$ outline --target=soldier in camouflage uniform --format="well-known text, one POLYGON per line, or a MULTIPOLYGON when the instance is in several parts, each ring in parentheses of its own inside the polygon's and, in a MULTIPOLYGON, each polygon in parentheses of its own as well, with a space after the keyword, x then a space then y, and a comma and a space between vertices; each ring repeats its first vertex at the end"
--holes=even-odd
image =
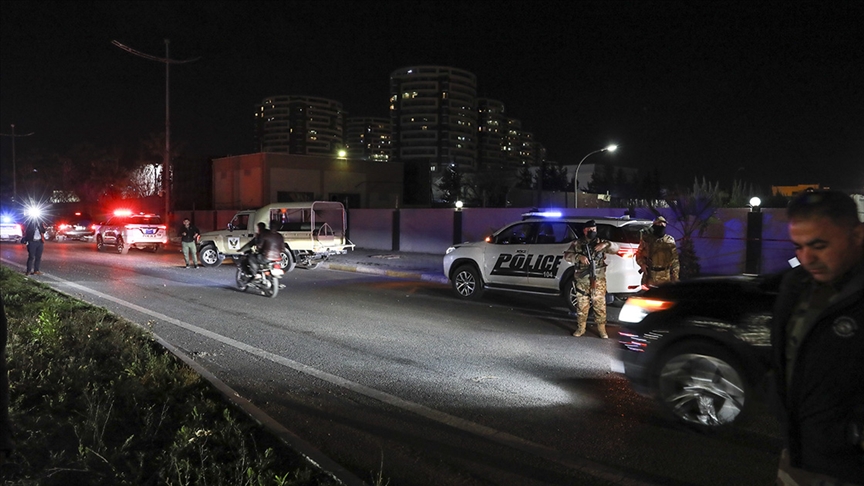
POLYGON ((663 216, 659 216, 653 221, 651 232, 642 232, 640 244, 635 255, 636 261, 640 267, 643 288, 660 285, 665 283, 678 281, 680 268, 675 239, 671 236, 665 233, 667 222, 663 216))
POLYGON ((605 327, 606 323, 606 253, 615 253, 619 250, 617 245, 609 241, 598 238, 596 223, 591 220, 586 222, 583 231, 583 236, 573 241, 564 254, 565 260, 575 265, 574 284, 578 295, 577 300, 577 330, 572 333, 576 337, 582 336, 585 332, 589 309, 593 307, 598 335, 604 339, 608 338, 605 327), (591 276, 591 263, 593 259, 595 275, 591 276))

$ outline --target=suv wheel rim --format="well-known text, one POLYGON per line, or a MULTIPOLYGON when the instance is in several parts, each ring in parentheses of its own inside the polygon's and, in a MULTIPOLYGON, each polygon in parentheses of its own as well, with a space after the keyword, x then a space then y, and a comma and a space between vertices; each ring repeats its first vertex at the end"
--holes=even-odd
POLYGON ((201 251, 200 258, 203 263, 208 266, 215 265, 218 260, 217 252, 211 247, 208 247, 201 251))
POLYGON ((457 292, 461 295, 466 297, 471 295, 475 292, 477 284, 473 276, 470 272, 464 271, 459 273, 456 277, 455 281, 457 292))
POLYGON ((662 399, 675 415, 686 422, 709 426, 721 426, 733 422, 743 409, 745 401, 745 386, 742 377, 732 366, 720 359, 711 356, 694 354, 688 354, 675 357, 664 365, 659 377, 659 387, 662 399))

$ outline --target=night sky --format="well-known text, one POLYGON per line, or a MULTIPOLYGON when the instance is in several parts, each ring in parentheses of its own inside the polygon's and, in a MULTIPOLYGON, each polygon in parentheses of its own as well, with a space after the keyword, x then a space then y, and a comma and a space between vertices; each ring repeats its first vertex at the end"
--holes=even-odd
MULTIPOLYGON (((164 39, 169 38, 171 59, 198 61, 170 67, 172 143, 184 143, 190 156, 218 156, 253 152, 254 106, 267 96, 284 94, 316 96, 339 100, 351 116, 388 116, 389 73, 400 67, 430 64, 463 68, 478 75, 478 95, 499 100, 548 151, 548 160, 574 165, 586 154, 613 142, 620 144, 618 153, 593 155, 589 162, 609 161, 628 167, 658 170, 666 184, 690 184, 696 176, 729 186, 735 176, 760 186, 811 183, 864 192, 864 1, 804 1, 439 1, 121 2, 4 1, 0 2, 0 132, 36 133, 16 141, 18 158, 35 149, 64 151, 79 143, 136 145, 141 138, 164 131, 165 65, 137 57, 110 44, 114 39, 139 51, 164 58, 164 39)), ((2 137, 4 177, 10 165, 11 141, 2 137)))

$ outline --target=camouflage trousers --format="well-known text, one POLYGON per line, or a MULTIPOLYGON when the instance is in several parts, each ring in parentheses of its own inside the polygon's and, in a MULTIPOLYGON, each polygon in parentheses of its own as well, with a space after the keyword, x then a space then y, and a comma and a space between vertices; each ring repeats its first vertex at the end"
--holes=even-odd
POLYGON ((595 282, 595 287, 592 292, 590 285, 590 280, 587 278, 581 278, 574 281, 577 292, 577 301, 576 306, 578 327, 583 329, 587 322, 588 314, 593 302, 594 318, 595 324, 605 326, 607 319, 606 299, 607 283, 605 278, 597 278, 595 282))
POLYGON ((658 286, 671 281, 671 271, 670 269, 658 271, 654 271, 649 269, 643 275, 642 284, 648 286, 658 286))

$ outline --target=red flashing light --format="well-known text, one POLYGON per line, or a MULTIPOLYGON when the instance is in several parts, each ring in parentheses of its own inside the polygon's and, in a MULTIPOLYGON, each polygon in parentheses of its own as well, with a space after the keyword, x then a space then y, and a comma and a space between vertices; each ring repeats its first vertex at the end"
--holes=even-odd
POLYGON ((617 251, 617 255, 623 258, 632 258, 635 256, 636 250, 632 248, 622 248, 617 251))
POLYGON ((81 216, 81 212, 75 212, 75 214, 74 212, 75 216, 81 216))
POLYGON ((113 212, 114 216, 129 216, 133 214, 132 210, 126 209, 117 209, 113 212))

